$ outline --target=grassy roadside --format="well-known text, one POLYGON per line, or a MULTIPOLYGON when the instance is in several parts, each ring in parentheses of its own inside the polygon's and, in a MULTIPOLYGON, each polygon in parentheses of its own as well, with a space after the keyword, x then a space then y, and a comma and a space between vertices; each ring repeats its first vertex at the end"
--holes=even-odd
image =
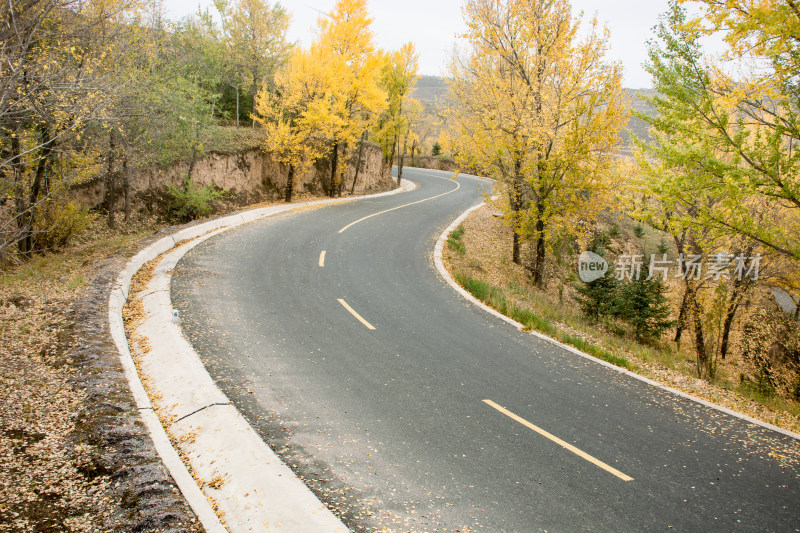
POLYGON ((573 299, 570 283, 553 276, 546 290, 537 290, 532 287, 524 270, 510 260, 510 231, 499 218, 493 217, 489 208, 484 207, 473 212, 449 237, 443 255, 445 265, 459 284, 490 307, 533 330, 599 358, 681 391, 800 434, 800 404, 760 390, 747 381, 738 379, 743 369, 734 361, 725 361, 713 382, 696 379, 695 356, 686 345, 680 350, 671 343, 640 344, 613 323, 595 323, 584 316, 573 299))

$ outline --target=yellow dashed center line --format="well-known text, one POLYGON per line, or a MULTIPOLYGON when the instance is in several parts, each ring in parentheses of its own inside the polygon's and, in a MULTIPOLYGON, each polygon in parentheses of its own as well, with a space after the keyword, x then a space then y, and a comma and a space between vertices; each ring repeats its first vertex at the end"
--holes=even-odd
POLYGON ((339 303, 347 310, 358 320, 366 327, 371 330, 377 329, 369 323, 350 306, 347 302, 342 299, 338 299, 339 303))
POLYGON ((492 401, 487 399, 483 402, 505 415, 552 441, 591 463, 616 476, 624 481, 632 481, 635 479, 599 460, 531 423, 506 409, 492 401))
POLYGON ((405 207, 417 204, 443 196, 457 191, 461 186, 460 182, 456 182, 456 187, 453 189, 444 193, 413 202, 405 204, 369 215, 350 223, 339 230, 338 233, 342 233, 354 225, 373 217, 389 212, 405 207))
POLYGON ((322 250, 320 254, 318 263, 319 267, 324 267, 324 263, 326 254, 326 251, 322 250))

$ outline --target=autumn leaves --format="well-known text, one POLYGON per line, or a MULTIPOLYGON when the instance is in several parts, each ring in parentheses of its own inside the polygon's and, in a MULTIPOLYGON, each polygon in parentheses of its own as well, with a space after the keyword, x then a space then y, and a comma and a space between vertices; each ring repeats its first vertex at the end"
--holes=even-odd
POLYGON ((452 103, 446 112, 452 125, 454 150, 460 164, 487 172, 502 184, 505 198, 497 203, 514 229, 513 260, 521 264, 520 244, 530 242, 533 251, 527 264, 537 285, 543 284, 547 248, 558 236, 572 232, 579 222, 599 207, 598 199, 608 187, 617 134, 627 123, 627 111, 621 84, 621 66, 603 60, 609 36, 592 20, 586 37, 578 38, 580 21, 572 17, 570 5, 566 1, 492 0, 468 0, 463 7, 467 30, 463 37, 467 44, 450 65, 452 103))
POLYGON ((287 202, 292 200, 294 176, 304 172, 320 157, 331 157, 331 174, 325 186, 329 195, 341 194, 345 185, 355 190, 357 173, 351 183, 345 184, 347 165, 341 162, 351 160, 358 169, 361 147, 370 132, 381 142, 389 165, 405 124, 403 112, 417 69, 417 55, 411 42, 396 52, 388 53, 375 49, 366 0, 339 0, 331 13, 318 18, 318 39, 306 50, 298 47, 292 52, 286 65, 276 73, 274 90, 265 85, 256 98, 256 119, 266 130, 265 149, 274 154, 277 160, 288 167, 288 182, 284 193, 287 202))

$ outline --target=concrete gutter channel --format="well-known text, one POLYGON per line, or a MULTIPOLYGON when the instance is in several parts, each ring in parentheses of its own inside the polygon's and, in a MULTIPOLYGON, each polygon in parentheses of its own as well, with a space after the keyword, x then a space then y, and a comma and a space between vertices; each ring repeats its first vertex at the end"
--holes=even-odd
POLYGON ((289 210, 383 196, 413 190, 417 185, 405 179, 402 187, 389 192, 354 198, 326 200, 256 209, 191 226, 155 242, 134 256, 116 278, 108 300, 108 321, 135 404, 158 453, 181 492, 206 531, 212 533, 230 531, 344 532, 348 529, 294 474, 264 442, 212 380, 189 342, 183 336, 179 323, 173 320, 170 293, 171 272, 183 256, 196 245, 224 231, 289 210), (140 267, 163 254, 146 289, 138 295, 144 310, 144 319, 136 333, 148 341, 149 350, 139 355, 140 368, 148 385, 146 390, 133 359, 125 332, 122 311, 128 299, 131 280, 140 267), (180 450, 174 448, 169 435, 178 443, 180 450), (180 456, 187 460, 194 475, 189 470, 180 456))

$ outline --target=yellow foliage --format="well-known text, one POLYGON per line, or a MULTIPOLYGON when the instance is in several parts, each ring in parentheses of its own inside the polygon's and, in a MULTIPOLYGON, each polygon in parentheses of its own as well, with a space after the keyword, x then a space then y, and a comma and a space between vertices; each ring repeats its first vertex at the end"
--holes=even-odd
POLYGON ((507 220, 520 238, 536 240, 536 255, 532 269, 536 281, 541 282, 545 244, 562 231, 574 228, 578 219, 589 217, 600 205, 597 194, 607 186, 606 177, 611 167, 618 133, 627 123, 627 108, 621 84, 621 67, 603 61, 609 33, 600 29, 594 19, 586 37, 579 41, 576 35, 581 21, 573 18, 567 1, 521 0, 470 0, 463 8, 467 30, 463 37, 468 45, 465 52, 454 57, 450 67, 452 104, 447 113, 453 132, 454 152, 462 164, 487 172, 498 180, 508 200, 498 204, 506 208, 507 220))

